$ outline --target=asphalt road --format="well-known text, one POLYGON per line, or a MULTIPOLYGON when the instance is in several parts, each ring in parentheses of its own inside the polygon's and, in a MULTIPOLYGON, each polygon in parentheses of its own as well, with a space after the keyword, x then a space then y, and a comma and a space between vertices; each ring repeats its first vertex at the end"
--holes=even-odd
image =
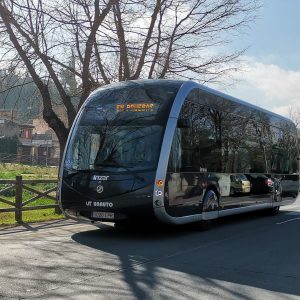
POLYGON ((268 217, 258 213, 226 218, 217 222, 213 228, 207 231, 200 231, 197 226, 171 227, 144 227, 117 229, 108 224, 102 224, 100 228, 94 226, 78 224, 68 221, 62 221, 23 227, 0 229, 0 299, 158 299, 300 299, 300 199, 295 205, 284 208, 278 216, 268 217))

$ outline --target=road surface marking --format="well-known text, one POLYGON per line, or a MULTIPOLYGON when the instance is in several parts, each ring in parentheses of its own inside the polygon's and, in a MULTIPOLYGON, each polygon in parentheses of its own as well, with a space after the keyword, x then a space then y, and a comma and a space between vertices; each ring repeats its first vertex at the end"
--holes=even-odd
POLYGON ((297 220, 300 220, 300 218, 294 218, 292 219, 291 219, 281 222, 275 224, 279 225, 289 222, 297 220))

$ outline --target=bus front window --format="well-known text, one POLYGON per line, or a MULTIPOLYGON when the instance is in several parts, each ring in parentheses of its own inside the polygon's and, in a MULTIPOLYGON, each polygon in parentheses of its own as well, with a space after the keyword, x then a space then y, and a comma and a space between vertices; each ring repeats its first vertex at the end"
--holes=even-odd
POLYGON ((164 131, 173 101, 181 85, 180 81, 174 84, 165 80, 162 85, 152 84, 137 84, 134 82, 101 89, 90 96, 81 113, 72 132, 67 148, 65 159, 65 168, 69 170, 94 170, 106 168, 119 168, 119 170, 129 168, 133 170, 156 169, 164 131))
POLYGON ((66 166, 68 169, 79 170, 93 170, 108 167, 121 168, 119 167, 131 168, 137 170, 156 168, 160 149, 160 144, 162 132, 162 126, 158 125, 146 126, 148 127, 136 126, 119 126, 115 127, 109 126, 79 126, 75 137, 69 146, 67 153, 66 166))

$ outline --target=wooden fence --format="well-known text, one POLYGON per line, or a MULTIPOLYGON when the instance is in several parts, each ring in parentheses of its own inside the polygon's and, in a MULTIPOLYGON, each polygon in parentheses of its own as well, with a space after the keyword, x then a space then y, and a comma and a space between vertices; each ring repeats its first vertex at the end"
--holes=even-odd
POLYGON ((15 212, 15 219, 17 223, 22 223, 22 212, 25 211, 44 209, 50 208, 54 208, 59 212, 59 208, 56 199, 57 198, 49 194, 57 190, 57 180, 53 179, 49 180, 26 180, 22 179, 22 176, 16 176, 16 180, 0 180, 0 185, 5 185, 4 189, 0 190, 0 202, 7 204, 12 207, 0 208, 0 212, 15 212), (42 183, 54 183, 56 187, 53 187, 45 191, 40 191, 35 189, 27 185, 38 184, 42 183), (53 200, 53 204, 42 205, 28 206, 33 202, 41 198, 45 198, 53 200), (1 196, 12 190, 15 190, 15 201, 4 199, 1 196), (23 191, 25 190, 37 195, 27 200, 23 200, 23 191))

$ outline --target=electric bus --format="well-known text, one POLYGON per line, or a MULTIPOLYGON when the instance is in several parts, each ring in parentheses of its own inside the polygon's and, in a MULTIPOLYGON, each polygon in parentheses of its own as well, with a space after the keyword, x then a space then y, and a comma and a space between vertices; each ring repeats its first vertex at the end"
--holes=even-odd
POLYGON ((71 129, 60 168, 58 197, 60 206, 66 216, 78 220, 121 223, 128 220, 149 220, 154 219, 171 224, 181 224, 200 221, 204 222, 221 217, 246 212, 263 209, 272 214, 278 213, 280 206, 291 204, 297 199, 299 188, 299 153, 296 127, 291 120, 256 106, 191 81, 163 80, 136 80, 103 86, 92 93, 82 106, 71 129))

